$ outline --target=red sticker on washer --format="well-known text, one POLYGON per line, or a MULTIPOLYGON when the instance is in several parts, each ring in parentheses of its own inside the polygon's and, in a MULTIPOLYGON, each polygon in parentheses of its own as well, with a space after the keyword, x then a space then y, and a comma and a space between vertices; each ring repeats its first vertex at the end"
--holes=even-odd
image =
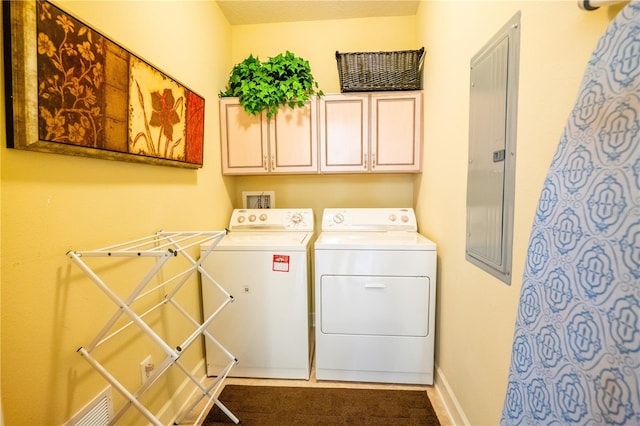
POLYGON ((274 254, 273 257, 273 271, 282 272, 289 272, 290 257, 288 255, 284 255, 274 254))

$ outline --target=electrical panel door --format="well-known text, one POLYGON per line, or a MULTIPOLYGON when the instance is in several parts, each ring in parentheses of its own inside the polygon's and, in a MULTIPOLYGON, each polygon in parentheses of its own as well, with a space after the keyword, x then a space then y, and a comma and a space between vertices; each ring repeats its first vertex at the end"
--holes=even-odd
POLYGON ((469 151, 467 185, 467 224, 466 259, 504 281, 510 284, 514 193, 516 122, 520 16, 519 12, 471 60, 470 108, 469 129, 469 151))

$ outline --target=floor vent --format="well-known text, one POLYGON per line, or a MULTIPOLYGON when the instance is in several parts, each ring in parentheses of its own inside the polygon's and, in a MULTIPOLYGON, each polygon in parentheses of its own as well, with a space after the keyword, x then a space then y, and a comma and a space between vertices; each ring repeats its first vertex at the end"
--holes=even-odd
POLYGON ((110 386, 106 388, 82 409, 77 413, 73 417, 65 426, 99 426, 108 425, 113 418, 114 413, 111 388, 110 386))

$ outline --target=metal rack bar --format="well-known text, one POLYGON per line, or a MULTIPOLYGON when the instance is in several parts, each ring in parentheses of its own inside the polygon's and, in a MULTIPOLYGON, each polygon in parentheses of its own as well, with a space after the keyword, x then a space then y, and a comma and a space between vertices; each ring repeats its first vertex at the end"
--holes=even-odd
MULTIPOLYGON (((219 341, 205 329, 201 332, 205 337, 211 340, 230 360, 234 360, 234 363, 237 363, 237 359, 223 346, 219 342, 219 341)), ((182 311, 196 326, 200 326, 198 322, 190 316, 184 310, 180 305, 176 303, 171 300, 170 302, 178 309, 182 311)), ((215 318, 220 311, 220 309, 211 315, 210 315, 209 319, 215 318)))
MULTIPOLYGON (((162 423, 135 398, 127 389, 96 360, 95 360, 85 348, 82 347, 77 350, 104 378, 126 397, 127 397, 130 403, 134 404, 145 417, 155 425, 162 426, 162 423)), ((116 416, 118 419, 120 416, 116 416)))
MULTIPOLYGON (((122 332, 130 326, 136 324, 132 321, 130 321, 111 333, 105 336, 100 340, 96 342, 93 348, 95 348, 101 345, 110 339, 122 332)), ((164 300, 139 315, 140 319, 142 319, 159 308, 166 304, 166 300, 164 300)))
POLYGON ((135 311, 130 308, 131 303, 135 300, 139 293, 147 286, 149 282, 161 269, 164 265, 171 257, 167 251, 151 269, 127 299, 123 301, 116 293, 109 288, 103 280, 98 277, 76 252, 69 252, 69 255, 106 295, 116 304, 119 309, 112 317, 90 345, 88 347, 89 352, 94 349, 96 345, 102 338, 113 326, 122 315, 126 313, 131 319, 135 323, 151 336, 151 337, 158 345, 162 347, 167 354, 171 354, 174 351, 145 323, 135 311))
POLYGON ((134 257, 143 256, 158 256, 168 249, 175 251, 175 243, 169 239, 173 236, 179 236, 178 242, 192 240, 190 244, 186 245, 177 251, 181 251, 214 240, 223 235, 227 231, 204 231, 182 232, 174 232, 158 231, 157 233, 137 239, 92 250, 77 251, 78 255, 90 257, 102 257, 107 256, 111 257, 120 256, 134 257), (166 242, 162 243, 163 238, 166 242))
POLYGON ((194 424, 200 424, 202 419, 203 415, 209 411, 212 402, 220 408, 235 424, 239 424, 239 419, 221 402, 217 398, 220 392, 221 385, 226 378, 231 369, 237 362, 236 359, 227 365, 217 377, 208 387, 204 387, 200 382, 198 383, 201 393, 200 397, 194 401, 187 408, 182 415, 176 419, 176 424, 181 423, 185 415, 191 412, 202 400, 206 396, 208 396, 208 403, 204 406, 194 424))
POLYGON ((177 415, 180 422, 204 397, 209 398, 207 403, 197 420, 198 423, 212 403, 217 405, 236 425, 239 421, 217 398, 221 386, 237 359, 207 331, 208 327, 225 307, 235 299, 202 267, 202 263, 226 233, 225 231, 202 231, 172 232, 160 231, 156 234, 109 246, 94 250, 70 251, 66 253, 112 302, 117 306, 117 310, 88 346, 79 348, 78 352, 109 382, 128 400, 113 418, 115 423, 132 405, 154 425, 161 425, 160 421, 139 400, 151 386, 173 366, 182 371, 196 386, 201 393, 199 399, 184 412, 177 415), (167 354, 154 370, 150 377, 135 391, 129 390, 91 354, 93 350, 132 325, 136 326, 167 354), (156 257, 155 263, 125 298, 119 297, 84 259, 95 257, 117 258, 126 257, 135 258, 156 257), (206 387, 180 361, 181 354, 201 336, 211 340, 231 360, 210 386, 206 387), (197 272, 206 275, 207 280, 203 280, 215 286, 225 297, 218 309, 200 322, 174 299, 197 272), (173 346, 163 338, 145 321, 145 317, 157 309, 168 305, 172 306, 195 327, 178 345, 173 346), (179 257, 188 263, 185 269, 152 288, 147 288, 170 260, 179 257), (139 313, 131 306, 137 301, 164 288, 168 289, 162 301, 139 313), (187 249, 210 243, 197 260, 189 254, 187 249), (113 330, 124 315, 129 318, 129 322, 113 330))

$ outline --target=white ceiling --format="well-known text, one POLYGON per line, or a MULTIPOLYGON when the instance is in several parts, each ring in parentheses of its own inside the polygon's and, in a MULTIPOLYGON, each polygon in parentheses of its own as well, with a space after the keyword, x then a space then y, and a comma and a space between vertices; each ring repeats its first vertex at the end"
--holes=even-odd
POLYGON ((374 17, 397 16, 410 16, 416 14, 420 0, 345 0, 341 1, 327 0, 216 0, 222 11, 232 25, 323 20, 374 17))

